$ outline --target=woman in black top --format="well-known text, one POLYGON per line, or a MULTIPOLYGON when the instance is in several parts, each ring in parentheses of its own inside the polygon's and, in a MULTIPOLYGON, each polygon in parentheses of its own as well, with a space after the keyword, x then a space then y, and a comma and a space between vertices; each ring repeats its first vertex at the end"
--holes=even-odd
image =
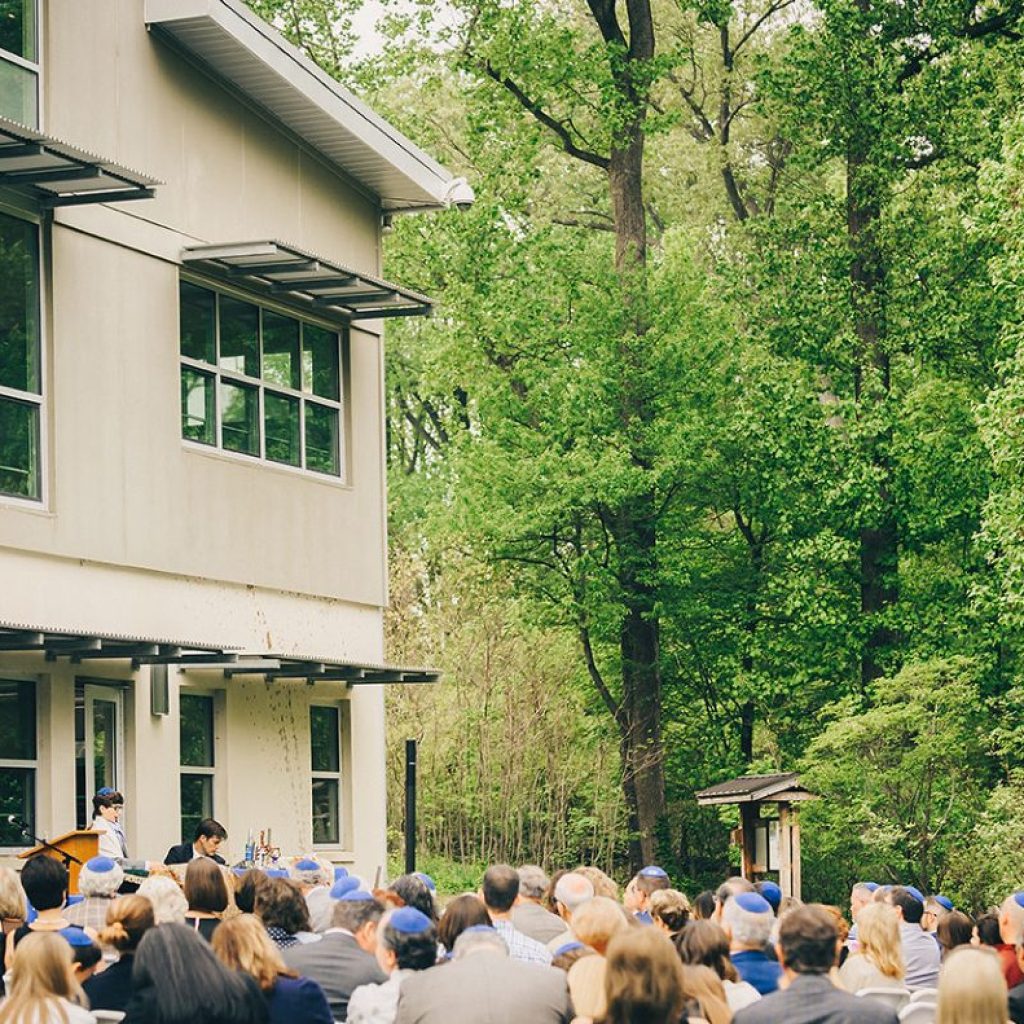
POLYGON ((220 921, 220 917, 229 904, 229 894, 222 870, 211 858, 202 857, 191 860, 186 870, 184 882, 184 893, 188 903, 188 910, 185 915, 185 924, 209 940, 220 921))
POLYGON ((127 1008, 124 1024, 234 1024, 267 1024, 267 1005, 257 984, 252 978, 224 967, 216 958, 209 945, 189 926, 170 923, 149 930, 142 939, 135 955, 132 976, 133 994, 127 1008))
POLYGON ((136 948, 147 931, 154 927, 154 911, 149 900, 141 896, 127 895, 112 902, 108 910, 107 925, 99 935, 101 945, 113 947, 120 955, 119 959, 102 972, 95 974, 84 983, 83 988, 93 1010, 125 1011, 132 993, 131 978, 136 948))

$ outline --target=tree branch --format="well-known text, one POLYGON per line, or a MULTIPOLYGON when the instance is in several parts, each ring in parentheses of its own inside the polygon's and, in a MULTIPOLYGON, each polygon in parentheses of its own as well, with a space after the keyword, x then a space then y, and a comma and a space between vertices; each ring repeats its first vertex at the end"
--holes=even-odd
POLYGON ((597 665, 593 650, 589 629, 584 622, 581 614, 578 629, 579 636, 589 676, 606 707, 618 724, 622 725, 622 707, 612 694, 597 665))

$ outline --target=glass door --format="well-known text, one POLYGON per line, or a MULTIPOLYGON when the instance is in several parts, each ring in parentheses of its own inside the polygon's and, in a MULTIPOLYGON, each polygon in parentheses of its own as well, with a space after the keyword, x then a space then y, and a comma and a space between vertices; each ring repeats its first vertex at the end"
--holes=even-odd
POLYGON ((92 820, 92 797, 103 787, 120 790, 123 759, 123 704, 120 690, 107 686, 77 683, 75 724, 76 740, 76 802, 79 827, 88 827, 92 820))

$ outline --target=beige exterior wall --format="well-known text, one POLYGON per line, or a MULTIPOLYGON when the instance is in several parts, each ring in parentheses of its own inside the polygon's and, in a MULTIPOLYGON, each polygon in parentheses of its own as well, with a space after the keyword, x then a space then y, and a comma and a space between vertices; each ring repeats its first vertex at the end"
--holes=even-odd
MULTIPOLYGON (((350 334, 342 482, 183 444, 180 434, 178 296, 180 250, 187 245, 278 239, 372 274, 379 272, 379 212, 374 201, 340 173, 145 29, 142 0, 43 0, 43 130, 48 134, 166 181, 155 200, 59 210, 43 220, 44 502, 0 501, 0 620, 59 630, 133 635, 331 659, 377 662, 383 658, 382 609, 387 600, 384 472, 382 342, 374 322, 350 334)), ((171 714, 150 713, 149 671, 102 660, 79 666, 0 651, 0 679, 24 674, 39 681, 38 829, 50 835, 74 825, 74 682, 84 676, 124 682, 126 826, 133 855, 159 857, 178 837, 178 687, 195 686, 219 695, 216 812, 229 831, 230 856, 240 858, 246 829, 270 826, 285 852, 301 853, 310 843, 309 703, 345 702, 349 730, 345 840, 327 855, 372 877, 385 855, 383 698, 380 687, 227 680, 220 673, 171 670, 171 714)), ((24 209, 24 201, 0 192, 0 210, 24 209)))

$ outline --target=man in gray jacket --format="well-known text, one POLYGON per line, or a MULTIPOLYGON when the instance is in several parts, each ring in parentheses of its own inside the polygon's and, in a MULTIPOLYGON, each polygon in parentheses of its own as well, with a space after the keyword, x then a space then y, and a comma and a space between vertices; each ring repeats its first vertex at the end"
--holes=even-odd
POLYGON ((789 985, 736 1012, 733 1024, 898 1024, 897 1014, 882 1002, 849 994, 833 985, 828 974, 836 960, 837 932, 833 919, 819 906, 809 905, 789 912, 780 922, 777 952, 789 985))
POLYGON ((407 977, 402 982, 396 1024, 568 1024, 573 1015, 565 973, 555 968, 511 960, 505 942, 493 928, 481 925, 467 929, 455 942, 453 961, 407 977))
POLYGON ((371 951, 375 949, 377 926, 384 912, 384 906, 367 892, 357 890, 347 894, 335 904, 332 925, 319 941, 291 946, 280 951, 287 966, 312 979, 323 989, 335 1021, 346 1021, 349 999, 354 989, 363 984, 382 984, 388 980, 371 951))

